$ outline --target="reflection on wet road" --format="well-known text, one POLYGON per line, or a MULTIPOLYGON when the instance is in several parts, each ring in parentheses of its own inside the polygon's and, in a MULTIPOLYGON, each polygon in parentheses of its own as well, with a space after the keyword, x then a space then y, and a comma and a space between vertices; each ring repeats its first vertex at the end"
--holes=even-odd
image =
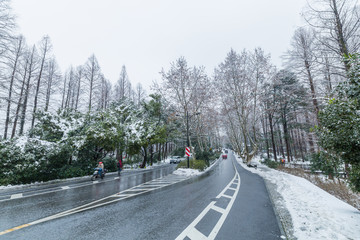
POLYGON ((128 171, 124 171, 120 177, 115 174, 109 174, 102 180, 92 182, 89 177, 83 178, 73 181, 59 183, 40 185, 33 185, 30 187, 22 189, 8 190, 0 191, 0 206, 2 210, 0 221, 0 231, 13 228, 17 226, 22 226, 26 223, 34 222, 51 217, 60 213, 68 211, 75 208, 79 208, 92 202, 101 200, 110 196, 158 178, 162 178, 172 173, 176 165, 166 165, 153 169, 128 171))

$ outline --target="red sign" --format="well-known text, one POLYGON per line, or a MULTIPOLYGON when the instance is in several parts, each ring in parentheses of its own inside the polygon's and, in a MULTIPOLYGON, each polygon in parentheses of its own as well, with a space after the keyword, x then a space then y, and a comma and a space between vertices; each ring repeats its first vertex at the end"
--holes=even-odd
POLYGON ((185 152, 187 156, 190 156, 190 147, 186 147, 185 152))

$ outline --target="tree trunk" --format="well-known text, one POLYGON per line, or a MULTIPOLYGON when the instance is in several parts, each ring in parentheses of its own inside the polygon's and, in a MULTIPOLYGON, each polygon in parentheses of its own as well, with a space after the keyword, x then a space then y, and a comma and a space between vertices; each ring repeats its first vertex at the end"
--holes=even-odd
POLYGON ((51 91, 53 80, 54 73, 55 69, 54 60, 52 60, 49 64, 49 70, 48 75, 49 73, 48 80, 48 81, 46 93, 46 98, 45 107, 44 111, 47 112, 49 107, 51 92, 51 91))
POLYGON ((287 123, 286 114, 284 109, 284 112, 282 114, 282 119, 284 135, 285 144, 287 155, 287 159, 289 163, 290 161, 290 155, 291 155, 289 134, 288 132, 287 123))
POLYGON ((312 74, 311 73, 309 61, 305 60, 305 65, 309 82, 310 87, 311 91, 312 99, 316 116, 317 124, 319 124, 319 109, 316 94, 314 85, 313 80, 312 74))
MULTIPOLYGON (((312 133, 308 132, 308 140, 310 147, 310 152, 313 153, 315 152, 313 139, 311 134, 312 133)), ((311 125, 308 114, 305 110, 305 118, 306 122, 309 126, 311 125)))
POLYGON ((36 88, 35 96, 34 101, 33 115, 31 125, 31 130, 34 126, 35 120, 35 115, 37 110, 38 98, 40 87, 42 75, 44 65, 46 57, 46 56, 48 49, 48 40, 46 37, 45 43, 45 47, 43 51, 43 55, 42 57, 40 69, 37 83, 36 88))
POLYGON ((4 128, 4 139, 8 138, 7 137, 8 127, 10 121, 10 117, 11 101, 13 89, 13 86, 15 78, 15 73, 17 69, 17 65, 20 54, 21 48, 21 43, 20 41, 19 46, 16 55, 12 72, 10 80, 9 90, 7 102, 8 102, 7 107, 5 124, 4 128))
POLYGON ((153 144, 151 144, 150 149, 150 166, 153 166, 153 144))
POLYGON ((273 125, 272 116, 270 113, 268 114, 269 124, 271 136, 272 146, 273 150, 274 160, 277 161, 277 153, 275 143, 274 134, 273 125))
POLYGON ((24 98, 24 102, 22 108, 20 125, 20 129, 19 134, 22 135, 24 131, 24 128, 26 116, 27 104, 30 92, 30 87, 31 77, 34 70, 33 68, 34 62, 35 46, 33 46, 32 54, 31 54, 29 66, 28 77, 26 85, 25 95, 24 98))
MULTIPOLYGON (((338 8, 336 0, 332 0, 333 5, 332 8, 332 9, 334 13, 336 28, 337 39, 342 57, 344 56, 348 56, 349 54, 348 48, 343 29, 344 28, 341 21, 339 11, 338 13, 338 8)), ((351 65, 349 61, 345 59, 344 61, 345 69, 347 73, 350 71, 351 65)))
POLYGON ((147 160, 147 147, 142 147, 143 151, 143 161, 140 166, 140 168, 145 168, 147 160))
POLYGON ((281 153, 283 158, 285 159, 285 155, 283 142, 282 138, 281 129, 278 123, 277 128, 278 135, 279 147, 279 152, 281 153))
POLYGON ((263 130, 265 141, 265 145, 267 154, 267 158, 270 159, 269 146, 269 142, 267 134, 267 130, 265 124, 266 126, 266 119, 264 118, 261 120, 262 124, 263 130))
POLYGON ((27 66, 28 62, 26 60, 25 66, 25 70, 23 79, 22 84, 21 90, 19 98, 15 115, 11 138, 15 138, 14 137, 16 133, 17 124, 21 107, 22 105, 23 96, 24 92, 26 79, 27 75, 27 66))

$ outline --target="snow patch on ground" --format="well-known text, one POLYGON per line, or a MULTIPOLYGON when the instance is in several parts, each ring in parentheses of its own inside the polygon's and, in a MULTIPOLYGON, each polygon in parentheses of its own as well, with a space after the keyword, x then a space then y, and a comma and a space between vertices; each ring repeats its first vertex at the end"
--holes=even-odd
POLYGON ((180 168, 176 170, 172 173, 176 175, 189 176, 189 177, 191 176, 195 176, 199 175, 203 173, 196 169, 188 169, 184 168, 180 168))
POLYGON ((177 175, 188 176, 197 176, 203 174, 208 171, 212 169, 214 165, 215 166, 217 162, 218 164, 219 159, 215 160, 210 166, 203 171, 200 171, 196 169, 180 168, 174 171, 173 174, 177 175))
POLYGON ((292 218, 294 235, 298 240, 317 239, 360 239, 360 211, 323 190, 305 179, 272 169, 260 163, 259 159, 256 159, 252 162, 258 164, 257 170, 250 168, 243 164, 241 159, 237 157, 237 161, 246 169, 261 176, 265 179, 276 185, 277 190, 284 200, 283 203, 289 212, 292 218))

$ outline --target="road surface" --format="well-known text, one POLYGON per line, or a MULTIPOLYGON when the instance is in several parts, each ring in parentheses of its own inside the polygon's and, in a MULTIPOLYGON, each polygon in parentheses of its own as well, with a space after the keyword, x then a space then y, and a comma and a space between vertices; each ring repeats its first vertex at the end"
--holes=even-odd
POLYGON ((104 180, 100 180, 94 183, 87 178, 79 180, 31 187, 23 189, 0 191, 0 206, 2 210, 0 221, 0 239, 152 239, 262 239, 266 240, 281 239, 281 232, 266 188, 262 178, 243 169, 235 160, 234 156, 230 153, 227 160, 220 160, 206 173, 198 177, 186 177, 172 174, 175 165, 169 164, 149 170, 123 172, 120 178, 115 175, 107 175, 104 180))

